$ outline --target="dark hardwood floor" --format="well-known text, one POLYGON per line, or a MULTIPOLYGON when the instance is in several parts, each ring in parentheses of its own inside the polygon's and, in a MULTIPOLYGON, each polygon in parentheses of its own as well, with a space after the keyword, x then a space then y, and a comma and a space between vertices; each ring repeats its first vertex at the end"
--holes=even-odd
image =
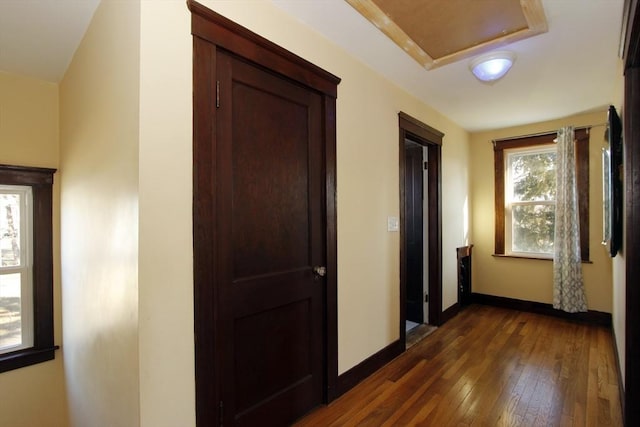
POLYGON ((611 329, 541 315, 488 306, 472 305, 393 361, 329 405, 318 409, 298 422, 295 426, 407 426, 412 425, 445 426, 622 426, 617 373, 613 351, 611 329))

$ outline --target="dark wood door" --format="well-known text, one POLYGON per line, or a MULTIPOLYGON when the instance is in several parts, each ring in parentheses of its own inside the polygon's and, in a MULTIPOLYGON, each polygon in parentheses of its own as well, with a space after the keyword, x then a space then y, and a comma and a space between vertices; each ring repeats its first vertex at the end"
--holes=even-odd
POLYGON ((321 403, 323 395, 323 293, 325 278, 314 272, 314 267, 325 267, 324 212, 323 190, 324 185, 322 114, 322 99, 319 94, 227 54, 218 53, 216 60, 220 102, 217 111, 217 162, 212 178, 217 182, 216 261, 215 279, 217 284, 221 358, 220 395, 224 425, 285 425, 321 403))
POLYGON ((287 425, 318 404, 334 400, 338 393, 336 190, 336 100, 339 78, 274 44, 192 0, 186 0, 192 13, 193 53, 193 143, 194 317, 195 351, 196 415, 197 426, 236 425, 287 425), (326 277, 318 268, 326 266, 326 277))
POLYGON ((418 323, 423 323, 423 211, 423 146, 409 142, 405 142, 405 211, 404 215, 405 223, 406 249, 406 319, 418 323))

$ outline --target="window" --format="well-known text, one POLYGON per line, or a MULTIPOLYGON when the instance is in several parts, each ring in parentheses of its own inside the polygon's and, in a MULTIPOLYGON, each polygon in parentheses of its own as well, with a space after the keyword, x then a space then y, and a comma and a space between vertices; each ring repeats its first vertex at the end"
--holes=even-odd
POLYGON ((32 252, 30 235, 32 234, 32 195, 31 188, 27 186, 8 186, 0 184, 0 353, 5 353, 33 346, 32 295, 32 283, 31 278, 32 262, 32 252))
POLYGON ((554 226, 554 217, 556 186, 555 168, 556 158, 556 151, 554 146, 547 145, 534 148, 525 148, 505 150, 506 161, 505 180, 505 253, 548 256, 552 256, 553 252, 554 226))
MULTIPOLYGON (((553 258, 556 180, 555 175, 556 147, 553 141, 556 133, 494 141, 495 183, 495 255, 501 255, 534 258, 553 258)), ((575 131, 576 143, 576 155, 581 251, 583 261, 589 261, 588 177, 588 149, 589 137, 587 129, 579 129, 575 131)))
POLYGON ((56 347, 53 338, 53 272, 52 249, 52 187, 54 170, 50 169, 0 165, 0 372, 6 371, 53 359, 56 347))

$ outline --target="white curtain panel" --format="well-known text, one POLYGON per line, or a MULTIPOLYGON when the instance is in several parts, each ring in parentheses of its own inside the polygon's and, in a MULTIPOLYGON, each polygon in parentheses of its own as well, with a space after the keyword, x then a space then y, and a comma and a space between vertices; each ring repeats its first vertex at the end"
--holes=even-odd
POLYGON ((572 126, 560 128, 557 135, 557 184, 555 222, 554 253, 554 298, 553 307, 568 312, 587 312, 587 305, 582 276, 577 188, 576 179, 574 131, 572 126))

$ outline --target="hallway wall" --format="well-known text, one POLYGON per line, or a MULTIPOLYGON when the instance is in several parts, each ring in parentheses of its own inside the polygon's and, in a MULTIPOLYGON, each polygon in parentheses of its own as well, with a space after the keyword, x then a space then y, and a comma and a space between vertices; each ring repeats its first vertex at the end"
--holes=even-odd
MULTIPOLYGON (((58 88, 57 84, 26 77, 0 72, 0 164, 54 168, 59 168, 58 107, 58 88)), ((26 427, 39 426, 62 427, 67 425, 67 404, 63 365, 63 349, 56 351, 54 360, 6 372, 0 374, 0 410, 3 425, 15 427, 26 427)), ((62 344, 62 315, 60 273, 60 171, 54 175, 53 200, 54 324, 54 343, 58 345, 62 344)))
POLYGON ((60 85, 60 134, 61 228, 64 357, 71 425, 79 427, 130 427, 139 425, 138 302, 138 229, 139 69, 140 7, 139 1, 105 0, 101 2, 85 35, 60 85))

